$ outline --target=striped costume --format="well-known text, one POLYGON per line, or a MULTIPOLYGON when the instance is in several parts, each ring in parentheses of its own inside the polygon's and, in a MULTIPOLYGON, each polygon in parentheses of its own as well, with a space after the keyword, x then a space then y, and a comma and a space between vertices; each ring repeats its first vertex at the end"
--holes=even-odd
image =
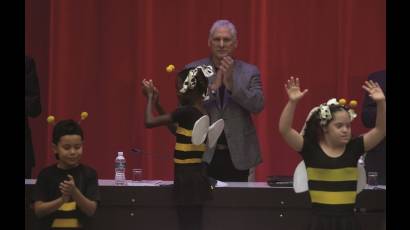
MULTIPOLYGON (((58 168, 56 164, 43 169, 38 176, 33 195, 33 201, 37 201, 50 202, 62 196, 58 185, 64 180, 68 180, 67 175, 69 174, 73 176, 76 186, 81 192, 85 196, 89 199, 98 202, 100 199, 97 174, 95 170, 87 166, 81 164, 74 168, 66 170, 58 168)), ((70 229, 75 228, 86 229, 89 218, 81 211, 75 202, 72 200, 65 203, 57 210, 49 215, 39 219, 39 225, 37 229, 70 229)))
POLYGON ((179 204, 201 204, 206 200, 211 199, 211 187, 207 175, 205 166, 202 162, 202 158, 203 154, 206 149, 206 144, 196 145, 192 144, 191 140, 193 127, 195 123, 203 114, 197 109, 191 106, 183 106, 178 108, 171 114, 173 122, 178 124, 176 132, 176 141, 174 155, 174 164, 175 168, 174 175, 174 186, 176 198, 179 204))
POLYGON ((341 156, 333 158, 325 154, 318 143, 313 143, 305 138, 301 154, 306 164, 310 197, 313 211, 312 221, 309 229, 316 230, 323 229, 330 230, 335 229, 346 230, 361 229, 353 211, 356 200, 356 190, 358 174, 357 167, 357 162, 360 156, 364 151, 363 137, 359 137, 351 140, 347 144, 344 152, 341 156))

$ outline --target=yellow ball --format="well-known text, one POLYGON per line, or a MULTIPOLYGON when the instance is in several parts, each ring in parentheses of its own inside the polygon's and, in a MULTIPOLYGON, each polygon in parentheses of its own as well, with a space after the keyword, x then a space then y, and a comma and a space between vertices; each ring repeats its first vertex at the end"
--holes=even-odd
POLYGON ((87 118, 88 117, 88 113, 86 112, 82 112, 81 115, 81 119, 83 120, 87 118))
POLYGON ((355 100, 351 100, 349 104, 351 108, 355 108, 357 106, 358 102, 355 100))
POLYGON ((166 71, 169 73, 174 71, 175 70, 175 66, 171 64, 166 67, 166 71))
POLYGON ((344 98, 340 98, 342 99, 339 99, 339 104, 343 106, 346 104, 346 100, 344 98))
POLYGON ((53 116, 48 116, 47 119, 48 124, 49 123, 53 123, 55 121, 55 117, 53 116))

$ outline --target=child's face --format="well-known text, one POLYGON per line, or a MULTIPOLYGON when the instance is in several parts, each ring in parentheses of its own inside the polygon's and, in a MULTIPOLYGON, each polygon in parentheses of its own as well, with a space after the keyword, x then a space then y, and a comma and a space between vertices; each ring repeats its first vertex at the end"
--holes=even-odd
POLYGON ((79 163, 82 155, 83 147, 82 149, 83 143, 83 142, 80 135, 65 135, 60 138, 60 140, 57 145, 53 144, 53 150, 55 154, 58 154, 59 158, 59 162, 58 164, 61 168, 66 169, 76 167, 79 163))
POLYGON ((337 144, 346 144, 350 141, 351 137, 351 122, 349 114, 345 111, 344 110, 342 111, 338 111, 333 114, 334 118, 324 129, 324 135, 328 135, 326 136, 332 141, 337 144))

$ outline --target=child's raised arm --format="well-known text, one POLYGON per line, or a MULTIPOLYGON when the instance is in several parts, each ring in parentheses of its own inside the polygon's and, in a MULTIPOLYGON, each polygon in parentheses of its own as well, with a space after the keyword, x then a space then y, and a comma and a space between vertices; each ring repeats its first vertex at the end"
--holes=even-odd
POLYGON ((172 123, 172 119, 170 114, 164 114, 154 117, 152 113, 152 105, 154 98, 154 94, 155 88, 153 85, 152 80, 148 81, 144 79, 142 82, 142 90, 144 95, 147 95, 147 104, 145 112, 145 125, 147 128, 151 128, 164 125, 168 125, 172 123))
POLYGON ((364 148, 365 152, 373 148, 385 137, 386 133, 386 105, 385 96, 382 90, 378 84, 370 80, 371 81, 366 81, 362 88, 368 92, 370 98, 376 102, 377 108, 376 122, 375 127, 368 132, 364 134, 363 138, 364 142, 364 148))
MULTIPOLYGON (((163 107, 161 106, 159 96, 159 91, 152 83, 153 89, 153 96, 152 100, 155 105, 156 111, 157 111, 159 115, 166 115, 167 113, 163 107)), ((177 124, 173 123, 169 123, 171 124, 168 124, 168 128, 171 133, 175 135, 176 134, 177 124)), ((147 97, 149 96, 143 91, 143 94, 147 97)))
POLYGON ((291 148, 298 152, 302 150, 303 144, 303 137, 296 130, 292 128, 293 119, 296 106, 297 102, 309 91, 306 88, 302 93, 300 90, 300 83, 298 78, 294 79, 292 76, 285 85, 285 89, 287 92, 289 100, 282 112, 279 122, 279 129, 280 133, 285 140, 291 148))

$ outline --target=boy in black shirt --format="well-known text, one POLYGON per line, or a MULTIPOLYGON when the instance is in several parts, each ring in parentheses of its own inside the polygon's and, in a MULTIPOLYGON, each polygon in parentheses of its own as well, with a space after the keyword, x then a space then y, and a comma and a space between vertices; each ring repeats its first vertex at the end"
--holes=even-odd
POLYGON ((57 159, 57 163, 43 169, 38 176, 34 191, 34 210, 37 217, 39 217, 40 229, 59 229, 70 228, 85 229, 88 218, 95 213, 99 199, 99 194, 97 174, 95 170, 87 166, 79 163, 83 152, 83 132, 79 124, 73 120, 64 120, 57 123, 53 131, 52 149, 57 159))

